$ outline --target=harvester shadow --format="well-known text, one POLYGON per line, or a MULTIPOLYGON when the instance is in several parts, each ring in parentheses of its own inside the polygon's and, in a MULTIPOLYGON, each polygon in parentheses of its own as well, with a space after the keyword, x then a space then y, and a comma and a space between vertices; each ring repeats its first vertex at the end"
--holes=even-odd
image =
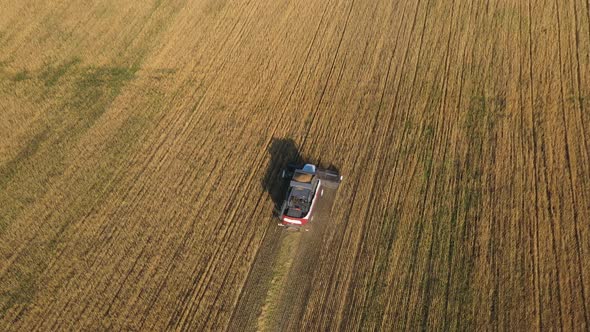
POLYGON ((288 183, 281 178, 281 171, 286 168, 288 164, 303 164, 303 159, 294 141, 289 138, 273 138, 268 149, 270 156, 270 160, 264 177, 261 182, 263 188, 270 196, 274 204, 276 210, 278 210, 282 203, 285 193, 287 189, 288 183))

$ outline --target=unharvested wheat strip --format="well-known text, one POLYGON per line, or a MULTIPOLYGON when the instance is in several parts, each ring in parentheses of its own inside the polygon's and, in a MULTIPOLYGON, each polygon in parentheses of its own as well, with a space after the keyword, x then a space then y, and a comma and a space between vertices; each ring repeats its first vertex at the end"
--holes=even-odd
POLYGON ((554 168, 554 134, 550 129, 558 109, 559 91, 559 53, 560 49, 558 25, 555 8, 551 11, 546 9, 537 11, 538 19, 555 21, 555 26, 545 34, 537 36, 540 42, 551 43, 551 46, 539 52, 542 57, 537 57, 535 63, 538 75, 542 77, 552 74, 547 83, 536 90, 538 94, 535 99, 542 103, 544 107, 543 111, 539 112, 539 132, 544 136, 538 136, 538 162, 539 178, 537 182, 540 186, 538 191, 540 220, 539 224, 540 256, 543 260, 539 267, 541 274, 541 289, 546 291, 540 293, 540 300, 542 304, 541 319, 543 326, 564 327, 564 315, 562 306, 561 283, 556 252, 558 234, 556 234, 555 224, 559 219, 555 212, 556 196, 552 195, 552 180, 550 171, 554 168), (548 64, 540 61, 545 60, 548 64))
POLYGON ((497 163, 498 126, 496 118, 496 98, 504 98, 506 93, 504 84, 495 84, 492 77, 497 75, 501 81, 504 72, 505 60, 502 53, 503 45, 497 36, 484 36, 486 29, 497 31, 500 36, 500 23, 494 13, 504 8, 497 8, 498 3, 492 3, 479 13, 482 21, 481 35, 475 38, 483 40, 474 51, 479 60, 474 75, 474 87, 468 96, 466 120, 466 135, 476 136, 470 139, 470 149, 477 152, 469 152, 473 159, 467 162, 474 164, 467 175, 482 185, 476 185, 475 193, 479 196, 476 213, 478 225, 474 234, 476 246, 483 252, 475 260, 474 278, 476 283, 475 297, 475 305, 486 309, 474 313, 475 326, 491 326, 498 323, 497 311, 500 296, 498 292, 499 278, 499 260, 492 256, 490 251, 492 247, 501 247, 496 235, 503 226, 499 224, 493 207, 497 205, 495 191, 488 189, 493 187, 496 177, 493 166, 497 163), (476 145, 482 145, 481 149, 476 145))
MULTIPOLYGON (((420 32, 421 30, 426 28, 426 20, 424 20, 418 25, 414 24, 415 28, 420 29, 421 29, 420 32)), ((417 70, 415 75, 414 73, 413 79, 412 79, 415 83, 417 79, 419 81, 417 82, 421 82, 423 78, 422 79, 422 74, 418 74, 417 70)), ((412 123, 413 116, 406 116, 405 122, 407 123, 402 124, 407 127, 408 120, 409 121, 411 122, 408 123, 412 123)), ((396 97, 397 101, 396 102, 397 105, 404 105, 399 103, 406 103, 398 99, 400 97, 396 97)), ((398 87, 396 94, 399 94, 401 97, 401 94, 400 90, 401 90, 405 89, 402 87, 398 87)), ((424 55, 422 59, 426 59, 430 58, 428 55, 424 55)), ((427 70, 430 65, 430 61, 428 61, 426 66, 427 70)), ((406 134, 404 132, 408 129, 404 128, 402 131, 402 134, 406 134)), ((419 109, 422 109, 424 113, 424 106, 420 106, 419 109)), ((386 306, 385 310, 387 310, 391 306, 387 305, 386 306)), ((399 111, 395 113, 402 114, 404 113, 399 111)), ((416 71, 418 67, 417 65, 414 67, 416 71)), ((411 100, 410 99, 409 104, 413 104, 411 100)), ((403 110, 403 108, 408 107, 406 106, 401 106, 403 110)), ((406 140, 402 139, 398 141, 404 141, 406 140)), ((411 97, 414 94, 410 94, 411 97)), ((421 114, 415 114, 419 116, 421 114)), ((401 122, 399 125, 402 126, 401 122)), ((426 10, 424 13, 426 14, 426 10)), ((424 60, 422 61, 426 61, 428 60, 424 60)), ((418 87, 417 85, 418 89, 421 89, 418 87)), ((408 144, 407 142, 404 144, 408 144)), ((445 57, 440 57, 443 58, 445 57)))
MULTIPOLYGON (((381 112, 385 113, 385 117, 391 117, 391 113, 381 109, 388 106, 382 106, 384 96, 387 90, 390 75, 389 74, 391 69, 390 67, 386 70, 387 74, 383 79, 383 85, 381 97, 375 118, 372 126, 373 130, 370 131, 370 135, 377 137, 376 151, 373 152, 377 159, 373 161, 374 167, 368 166, 372 168, 379 167, 378 169, 366 173, 363 177, 370 181, 371 177, 373 178, 372 187, 368 190, 372 193, 378 190, 376 184, 382 175, 382 167, 386 164, 385 160, 381 160, 378 156, 383 155, 387 152, 383 150, 384 146, 382 139, 390 128, 386 128, 383 126, 377 126, 381 123, 388 123, 387 119, 381 120, 379 115, 381 112), (380 133, 381 130, 385 130, 385 132, 380 133)), ((356 243, 357 252, 355 260, 358 258, 361 243, 365 242, 369 239, 365 237, 367 232, 363 229, 370 229, 370 226, 365 226, 365 223, 370 222, 369 211, 371 211, 375 200, 370 195, 368 201, 368 206, 362 210, 366 211, 363 218, 355 217, 353 214, 353 219, 364 220, 361 227, 361 239, 356 243)), ((346 309, 349 310, 354 308, 354 306, 346 306, 347 302, 343 302, 339 310, 341 312, 339 321, 342 322, 349 318, 349 314, 342 314, 342 310, 346 309)), ((357 271, 363 268, 358 262, 352 264, 357 271)), ((385 63, 389 66, 391 66, 391 60, 395 51, 395 48, 393 48, 391 57, 388 57, 390 61, 385 63)), ((349 291, 352 290, 351 283, 345 286, 349 291)))
MULTIPOLYGON (((576 106, 567 102, 569 98, 565 94, 575 91, 574 85, 576 80, 572 72, 572 67, 578 67, 575 63, 576 59, 571 48, 572 40, 578 37, 567 33, 571 30, 563 26, 567 22, 575 23, 574 19, 567 16, 562 7, 556 3, 557 10, 559 46, 559 72, 561 97, 559 101, 561 112, 561 120, 554 121, 564 127, 553 131, 556 134, 563 135, 563 141, 557 138, 557 142, 565 146, 557 146, 562 157, 557 159, 560 163, 559 167, 563 170, 569 182, 569 188, 558 186, 556 191, 560 192, 560 207, 568 206, 559 213, 561 222, 555 225, 557 240, 564 244, 573 244, 567 252, 579 254, 579 240, 572 243, 571 238, 578 240, 579 210, 575 192, 578 185, 575 179, 575 169, 577 169, 577 158, 574 152, 578 139, 583 138, 573 135, 575 126, 569 119, 576 110, 576 106), (569 69, 564 65, 569 57, 569 63, 574 62, 569 69)), ((578 282, 583 282, 583 273, 579 265, 571 262, 570 254, 566 254, 557 267, 558 275, 566 279, 568 283, 562 283, 564 298, 569 297, 576 300, 562 302, 564 312, 572 314, 571 318, 563 321, 567 329, 572 329, 581 324, 588 325, 584 284, 573 286, 571 280, 578 282)), ((559 248, 567 248, 567 245, 560 245, 559 248)))
MULTIPOLYGON (((408 105, 413 105, 414 110, 419 111, 419 130, 417 135, 425 138, 426 143, 416 157, 426 173, 424 179, 429 184, 421 184, 420 203, 421 207, 417 208, 416 221, 416 232, 417 238, 412 246, 414 250, 410 257, 427 257, 427 253, 417 254, 430 246, 432 250, 430 242, 435 241, 432 237, 428 238, 432 231, 424 227, 425 221, 433 218, 429 214, 428 209, 425 205, 429 195, 436 187, 437 180, 436 171, 433 167, 433 160, 436 160, 435 151, 430 148, 430 136, 436 135, 438 127, 436 123, 432 124, 430 120, 432 109, 437 109, 440 102, 437 97, 431 102, 431 94, 439 94, 440 71, 444 63, 444 55, 431 54, 433 48, 444 53, 445 49, 435 45, 443 40, 437 40, 431 41, 427 40, 426 44, 421 42, 418 61, 422 58, 427 59, 441 59, 441 62, 429 61, 427 66, 417 67, 414 82, 421 82, 427 77, 434 77, 432 86, 422 83, 422 88, 415 86, 411 90, 422 92, 418 94, 411 93, 408 105), (432 64, 437 64, 432 68, 432 64)), ((410 280, 415 280, 415 275, 422 275, 416 269, 420 270, 426 268, 425 262, 415 262, 410 265, 410 280)), ((414 304, 408 301, 405 306, 407 314, 405 321, 409 320, 416 310, 411 308, 414 304)), ((426 33, 433 21, 425 21, 423 28, 423 39, 431 35, 426 33)), ((436 7, 428 9, 427 17, 436 17, 436 7)), ((420 297, 419 293, 407 296, 407 298, 420 297)), ((410 295, 414 290, 410 287, 408 291, 410 295)), ((414 322, 410 325, 417 325, 419 322, 414 322)), ((441 221, 433 220, 435 224, 441 221)), ((422 290, 416 289, 420 294, 422 290)))
POLYGON ((569 151, 573 167, 570 173, 572 184, 571 192, 574 203, 574 217, 573 234, 578 263, 572 263, 578 267, 570 273, 578 279, 575 283, 581 284, 575 288, 581 289, 580 293, 585 326, 589 326, 590 313, 587 302, 588 296, 588 269, 584 267, 583 260, 584 254, 588 247, 583 244, 589 233, 585 223, 579 221, 589 219, 590 205, 584 206, 583 202, 588 202, 589 185, 586 177, 580 178, 579 174, 589 174, 588 161, 588 138, 583 114, 590 108, 590 104, 584 101, 589 98, 582 97, 588 95, 588 85, 583 83, 588 80, 587 69, 589 65, 589 58, 581 55, 588 54, 590 49, 590 14, 587 3, 581 5, 576 1, 571 1, 571 5, 567 6, 569 14, 570 29, 567 33, 570 37, 570 47, 572 54, 570 62, 572 77, 565 82, 572 83, 571 90, 573 97, 567 97, 564 106, 568 106, 569 123, 564 124, 574 143, 569 151), (585 7, 587 16, 579 11, 585 7), (573 99, 573 103, 569 102, 573 99))
MULTIPOLYGON (((436 84, 431 87, 433 94, 439 93, 440 90, 444 90, 440 101, 433 100, 438 104, 427 104, 424 112, 429 113, 428 109, 440 110, 434 125, 434 140, 447 142, 440 152, 434 149, 431 164, 427 166, 434 185, 428 193, 428 201, 434 202, 433 210, 428 212, 429 208, 424 209, 424 215, 435 224, 434 232, 431 236, 429 253, 428 272, 424 273, 424 278, 428 278, 424 292, 424 301, 430 305, 425 307, 420 311, 414 311, 423 319, 420 323, 422 327, 426 327, 430 322, 434 325, 439 324, 439 318, 432 318, 431 314, 442 313, 441 309, 433 309, 437 304, 444 305, 443 296, 445 290, 433 284, 430 278, 437 279, 444 277, 446 267, 443 262, 439 262, 440 258, 437 253, 449 250, 444 246, 440 246, 441 239, 435 237, 439 234, 452 217, 448 212, 452 207, 443 202, 449 198, 448 194, 444 194, 447 184, 443 186, 436 184, 440 181, 451 181, 451 175, 446 173, 446 167, 455 156, 449 150, 455 143, 452 132, 456 132, 456 121, 452 121, 453 116, 445 106, 447 96, 448 78, 441 82, 441 88, 436 84), (440 277, 430 275, 435 274, 439 265, 443 270, 440 277)), ((451 49, 450 45, 453 34, 452 29, 458 24, 456 20, 451 19, 450 29, 446 34, 450 35, 446 43, 446 48, 440 47, 446 54, 439 57, 444 61, 440 64, 444 66, 444 77, 448 77, 451 49)), ((450 11, 444 7, 439 9, 441 13, 450 11)), ((435 76, 439 75, 441 70, 437 69, 435 76)), ((455 14, 451 8, 451 17, 453 18, 455 14)), ((431 58, 439 58, 436 54, 431 58)), ((450 98, 451 102, 456 98, 450 98)))
POLYGON ((537 229, 538 211, 536 199, 536 193, 537 189, 535 181, 537 171, 536 162, 536 133, 533 112, 533 97, 535 85, 533 79, 533 56, 532 19, 532 2, 521 4, 521 31, 523 39, 521 49, 522 54, 521 61, 522 71, 521 96, 521 114, 523 122, 523 157, 526 170, 523 175, 523 187, 528 189, 523 191, 522 209, 526 227, 523 232, 528 254, 525 258, 527 266, 526 273, 528 278, 534 286, 530 292, 531 296, 529 298, 532 318, 537 328, 542 328, 541 316, 540 287, 538 263, 538 236, 537 229), (527 203, 534 202, 534 204, 527 203))
POLYGON ((498 97, 492 99, 493 115, 492 119, 496 124, 497 129, 496 135, 498 142, 494 162, 497 166, 494 171, 493 191, 491 195, 495 198, 492 207, 495 225, 494 241, 502 251, 509 253, 501 256, 494 260, 496 273, 494 277, 496 287, 492 304, 493 314, 491 323, 501 326, 529 326, 521 317, 526 317, 525 307, 518 305, 527 295, 520 291, 526 285, 523 272, 525 267, 518 253, 526 242, 521 237, 521 229, 524 219, 514 214, 515 208, 521 206, 515 202, 515 197, 518 192, 515 183, 519 179, 515 176, 521 167, 516 168, 515 143, 520 143, 522 139, 513 133, 518 133, 519 126, 517 121, 520 110, 518 75, 513 75, 519 72, 520 59, 511 55, 509 50, 517 49, 520 43, 520 34, 518 18, 514 13, 518 12, 512 3, 501 2, 500 13, 496 19, 507 27, 501 30, 506 37, 504 48, 501 53, 503 65, 501 69, 500 79, 494 82, 494 89, 498 97), (501 277, 508 274, 516 276, 509 281, 501 277), (503 307, 513 308, 508 312, 501 311, 503 307), (515 289, 511 292, 504 292, 505 289, 515 289))
MULTIPOLYGON (((396 50, 397 42, 398 38, 390 42, 396 45, 389 45, 388 43, 382 44, 377 44, 382 47, 379 51, 382 52, 386 49, 391 48, 391 55, 387 54, 389 59, 385 58, 390 61, 382 61, 390 67, 384 72, 388 73, 382 78, 383 82, 383 85, 380 98, 379 103, 377 110, 377 115, 374 121, 373 128, 369 133, 373 136, 382 137, 383 135, 378 133, 381 129, 382 131, 384 126, 376 127, 378 123, 381 123, 378 116, 380 112, 388 113, 389 117, 391 117, 391 112, 387 112, 381 109, 385 107, 383 106, 383 102, 386 96, 390 96, 391 94, 388 88, 388 86, 391 90, 391 82, 388 81, 392 78, 394 74, 390 75, 392 67, 392 62, 393 56, 396 50)), ((343 315, 344 320, 342 322, 349 321, 354 323, 358 318, 351 315, 358 315, 359 313, 352 311, 355 309, 355 305, 362 306, 362 304, 358 303, 358 300, 349 301, 354 305, 346 307, 349 313, 343 315), (349 318, 352 316, 354 318, 349 318)), ((388 178, 383 174, 384 168, 387 163, 379 158, 377 159, 379 163, 375 163, 375 165, 380 165, 382 167, 379 171, 380 174, 374 177, 374 180, 372 192, 379 191, 377 187, 375 187, 375 182, 379 176, 384 177, 380 179, 388 178)), ((357 250, 357 256, 358 256, 359 251, 365 253, 362 255, 366 258, 362 260, 367 262, 367 256, 371 250, 369 248, 365 248, 365 244, 357 250)), ((348 288, 348 296, 357 296, 356 292, 350 293, 357 288, 351 284, 348 288)), ((374 210, 375 205, 371 204, 374 207, 370 209, 366 209, 365 220, 374 218, 369 216, 369 210, 374 210)), ((366 242, 371 243, 374 241, 370 239, 370 234, 366 234, 362 242, 366 242)), ((390 8, 386 11, 391 15, 396 12, 395 8, 390 8)), ((383 143, 378 145, 378 150, 384 155, 383 147, 383 143)), ((376 59, 382 59, 384 58, 373 55, 372 57, 376 59)), ((394 25, 390 24, 390 29, 394 30, 394 25)), ((353 264, 353 266, 356 266, 358 272, 359 264, 353 264)), ((378 157, 381 153, 377 152, 374 154, 378 157)), ((365 295, 361 292, 358 296, 365 295)), ((386 101, 384 105, 388 105, 388 101, 386 101)), ((373 257, 371 264, 374 265, 373 257)), ((375 6, 375 10, 380 7, 375 6)), ((384 121, 385 124, 390 121, 384 121)), ((398 28, 398 35, 399 33, 399 25, 398 28)), ((372 229, 372 226, 367 229, 372 229)), ((389 150, 392 148, 388 146, 389 150)), ((401 19, 400 22, 404 22, 401 19)), ((383 72, 382 70, 377 72, 383 72)), ((379 227, 375 229, 381 229, 379 227)), ((372 299, 373 302, 376 299, 372 299)), ((372 280, 367 280, 368 282, 372 280)), ((372 105, 371 103, 368 105, 372 105)))
MULTIPOLYGON (((389 164, 386 160, 382 160, 378 162, 381 164, 389 164)), ((397 129, 392 128, 388 128, 388 131, 392 131, 391 130, 395 131, 397 129)), ((383 173, 383 170, 381 170, 380 173, 383 173)), ((366 216, 365 219, 369 217, 367 216, 366 216)), ((375 190, 374 188, 373 190, 375 190)))

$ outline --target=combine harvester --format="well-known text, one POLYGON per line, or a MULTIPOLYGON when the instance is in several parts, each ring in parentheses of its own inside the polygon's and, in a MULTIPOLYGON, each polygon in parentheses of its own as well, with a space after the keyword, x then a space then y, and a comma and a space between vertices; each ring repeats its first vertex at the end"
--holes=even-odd
POLYGON ((285 180, 291 180, 287 191, 285 200, 279 210, 280 226, 298 230, 305 227, 308 222, 313 221, 314 215, 317 211, 317 203, 324 195, 324 190, 336 190, 343 178, 336 172, 328 170, 320 170, 314 165, 310 164, 306 164, 302 167, 289 165, 287 169, 283 170, 281 176, 285 180))

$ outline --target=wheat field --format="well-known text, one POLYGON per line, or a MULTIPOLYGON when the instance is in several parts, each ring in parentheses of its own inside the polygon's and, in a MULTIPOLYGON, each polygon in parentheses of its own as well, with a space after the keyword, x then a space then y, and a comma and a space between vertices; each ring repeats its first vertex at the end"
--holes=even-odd
POLYGON ((160 1, 5 0, 0 3, 0 330, 315 330, 586 330, 590 329, 590 5, 587 0, 540 1, 492 0, 355 1, 187 0, 160 1), (278 227, 272 211, 281 192, 279 168, 295 159, 338 168, 344 180, 310 233, 289 233, 278 227))

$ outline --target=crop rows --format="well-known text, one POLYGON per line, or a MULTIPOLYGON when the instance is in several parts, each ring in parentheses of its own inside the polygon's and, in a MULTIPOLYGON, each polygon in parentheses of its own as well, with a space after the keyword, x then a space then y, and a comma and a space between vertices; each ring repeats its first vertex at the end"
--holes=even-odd
POLYGON ((79 0, 37 2, 11 0, 0 4, 0 330, 114 329, 267 330, 532 329, 584 330, 590 327, 590 3, 581 0, 541 1, 490 0, 477 2, 460 0, 374 1, 343 0, 284 2, 266 0, 86 2, 79 0), (279 229, 271 213, 280 194, 279 167, 295 159, 336 167, 346 177, 319 223, 309 234, 288 234, 279 229))

